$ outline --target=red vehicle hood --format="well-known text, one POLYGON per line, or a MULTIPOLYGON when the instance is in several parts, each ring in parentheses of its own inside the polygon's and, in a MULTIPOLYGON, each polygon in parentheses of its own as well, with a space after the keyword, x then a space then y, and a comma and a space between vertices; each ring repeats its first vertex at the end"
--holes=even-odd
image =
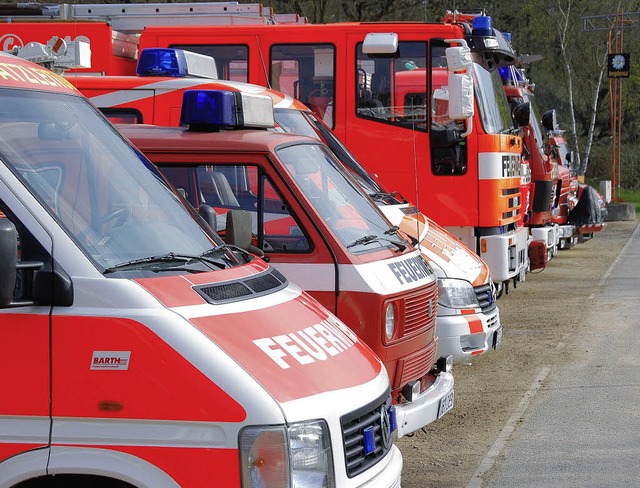
POLYGON ((216 304, 209 303, 202 291, 221 284, 231 286, 270 273, 272 268, 256 259, 253 263, 236 268, 194 275, 185 275, 136 280, 141 285, 167 307, 187 320, 231 357, 269 392, 277 401, 284 402, 325 392, 357 386, 375 379, 384 367, 374 354, 355 334, 311 297, 294 285, 289 285, 269 294, 216 304))

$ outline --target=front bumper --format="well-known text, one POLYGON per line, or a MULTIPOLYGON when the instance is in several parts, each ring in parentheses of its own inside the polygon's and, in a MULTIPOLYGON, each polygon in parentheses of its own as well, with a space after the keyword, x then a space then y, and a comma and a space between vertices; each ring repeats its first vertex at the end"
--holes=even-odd
POLYGON ((403 465, 403 461, 401 453, 397 446, 393 445, 388 455, 387 455, 389 459, 382 469, 371 479, 362 484, 358 485, 358 488, 400 488, 401 484, 401 473, 403 465))
POLYGON ((447 372, 439 372, 434 383, 412 402, 408 402, 396 405, 397 435, 398 439, 417 430, 440 418, 444 414, 440 412, 453 403, 454 387, 454 378, 452 374, 447 372))
POLYGON ((437 357, 453 355, 453 363, 457 364, 469 361, 472 357, 480 355, 498 346, 501 340, 502 325, 500 320, 499 311, 497 306, 493 311, 486 313, 473 314, 469 315, 437 316, 436 327, 436 334, 438 338, 438 346, 437 357))

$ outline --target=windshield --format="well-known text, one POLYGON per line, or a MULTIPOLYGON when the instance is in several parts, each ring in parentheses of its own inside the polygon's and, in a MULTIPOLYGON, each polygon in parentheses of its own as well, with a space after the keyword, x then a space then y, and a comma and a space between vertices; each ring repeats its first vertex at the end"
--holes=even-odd
POLYGON ((559 156, 559 160, 560 164, 572 170, 570 158, 568 157, 569 151, 567 142, 561 142, 557 144, 559 156))
POLYGON ((507 131, 513 127, 509 104, 504 91, 503 84, 497 69, 490 72, 478 64, 474 63, 474 86, 477 99, 478 108, 484 130, 490 134, 496 134, 507 131))
POLYGON ((160 178, 148 161, 139 158, 135 151, 85 99, 77 96, 13 89, 0 89, 0 159, 22 182, 52 216, 102 271, 126 262, 170 253, 199 256, 222 244, 221 240, 201 227, 160 178))
POLYGON ((542 129, 540 123, 541 119, 534 97, 524 93, 523 97, 524 101, 530 103, 531 110, 530 121, 535 137, 537 143, 540 148, 542 148, 544 143, 542 129))
POLYGON ((352 253, 359 253, 389 247, 395 242, 405 245, 393 232, 389 224, 374 204, 362 192, 351 178, 342 170, 333 156, 324 146, 312 144, 299 144, 281 147, 276 151, 286 169, 303 193, 343 245, 352 253))
POLYGON ((346 147, 333 133, 329 128, 312 113, 289 109, 276 109, 274 113, 276 124, 286 132, 309 136, 322 141, 330 148, 333 153, 365 192, 371 196, 375 196, 378 203, 391 204, 395 205, 405 203, 392 195, 387 195, 375 180, 365 170, 346 147))

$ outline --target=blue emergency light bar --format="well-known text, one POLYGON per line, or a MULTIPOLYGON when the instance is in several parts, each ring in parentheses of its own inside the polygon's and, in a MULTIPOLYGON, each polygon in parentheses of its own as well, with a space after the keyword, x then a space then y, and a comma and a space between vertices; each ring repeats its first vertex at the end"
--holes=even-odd
POLYGON ((181 77, 196 77, 212 79, 218 79, 215 61, 212 57, 180 49, 162 48, 148 48, 142 50, 139 56, 136 72, 139 76, 158 76, 181 77))
POLYGON ((257 94, 252 94, 228 90, 186 90, 184 94, 181 115, 181 124, 190 126, 191 128, 217 130, 221 129, 246 128, 270 128, 275 126, 273 112, 273 103, 270 97, 257 94))
POLYGON ((472 23, 472 35, 477 36, 494 36, 492 28, 491 17, 481 15, 473 18, 472 23))

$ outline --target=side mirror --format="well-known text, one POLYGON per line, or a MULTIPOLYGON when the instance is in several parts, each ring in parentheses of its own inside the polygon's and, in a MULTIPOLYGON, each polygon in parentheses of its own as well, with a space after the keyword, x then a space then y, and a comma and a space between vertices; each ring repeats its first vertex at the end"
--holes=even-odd
POLYGON ((518 127, 524 127, 530 123, 530 114, 531 110, 529 102, 525 102, 517 105, 514 109, 512 114, 514 121, 518 127))
POLYGON ((17 273, 17 231, 13 223, 7 219, 0 219, 0 307, 5 307, 12 303, 16 283, 17 273))
POLYGON ((246 250, 261 257, 264 256, 264 251, 251 244, 252 234, 252 217, 250 212, 243 210, 231 210, 226 214, 227 222, 226 220, 225 240, 227 244, 233 245, 246 250))
POLYGON ((547 111, 542 115, 542 119, 541 121, 543 126, 546 131, 555 131, 559 129, 559 126, 557 122, 556 112, 554 108, 551 110, 547 111))
POLYGON ((217 232, 217 216, 216 212, 212 206, 205 204, 201 204, 198 211, 200 215, 215 232, 217 232))

